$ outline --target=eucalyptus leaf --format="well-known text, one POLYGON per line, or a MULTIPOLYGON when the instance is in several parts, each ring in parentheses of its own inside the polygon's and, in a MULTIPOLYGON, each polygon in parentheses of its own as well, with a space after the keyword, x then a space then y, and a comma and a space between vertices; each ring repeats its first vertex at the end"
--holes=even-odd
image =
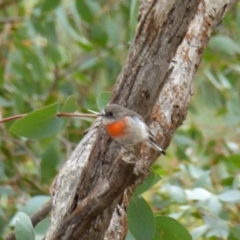
POLYGON ((135 238, 139 240, 153 239, 154 234, 155 230, 155 220, 151 209, 144 199, 145 198, 139 197, 131 200, 129 205, 128 208, 128 213, 127 217, 128 219, 128 223, 130 231, 135 238))
POLYGON ((50 197, 46 195, 36 195, 29 199, 23 208, 21 208, 21 211, 29 215, 32 215, 36 210, 37 209, 38 209, 49 200, 50 200, 50 197))
POLYGON ((215 50, 231 55, 238 54, 240 54, 240 47, 238 43, 236 42, 231 38, 227 36, 220 35, 216 35, 211 38, 209 42, 209 46, 215 50))
POLYGON ((88 4, 88 1, 84 0, 76 0, 75 3, 76 4, 76 8, 79 14, 83 20, 89 23, 92 23, 93 19, 93 15, 91 9, 88 4))
POLYGON ((148 177, 141 185, 137 187, 134 193, 134 197, 137 197, 146 191, 160 181, 161 179, 160 175, 157 172, 153 171, 152 171, 148 177))
POLYGON ((46 218, 44 219, 37 224, 34 230, 35 234, 35 240, 42 240, 46 233, 50 225, 50 218, 46 218))
POLYGON ((110 98, 111 94, 110 92, 104 92, 102 93, 98 96, 96 102, 97 100, 97 104, 98 108, 100 111, 104 109, 108 103, 110 98))
POLYGON ((192 236, 189 233, 179 222, 174 219, 167 216, 157 216, 155 217, 156 225, 156 231, 154 236, 154 240, 192 240, 192 236))
MULTIPOLYGON (((76 111, 78 106, 77 107, 77 102, 75 97, 73 96, 69 96, 71 97, 68 97, 63 106, 61 109, 61 112, 64 113, 72 113, 76 111)), ((69 119, 68 117, 62 117, 64 118, 63 121, 63 128, 66 125, 69 119)))
POLYGON ((57 103, 50 105, 38 110, 36 110, 28 114, 14 123, 9 130, 14 134, 20 136, 22 136, 28 138, 46 138, 53 135, 58 133, 61 129, 62 125, 62 119, 56 116, 58 112, 59 105, 60 104, 57 103))
POLYGON ((34 231, 31 220, 30 220, 29 216, 22 212, 21 212, 17 215, 15 227, 15 232, 16 240, 33 240, 35 239, 34 235, 34 231))
POLYGON ((219 197, 220 200, 226 202, 233 202, 240 201, 240 191, 238 190, 231 189, 233 190, 228 190, 220 194, 219 197))

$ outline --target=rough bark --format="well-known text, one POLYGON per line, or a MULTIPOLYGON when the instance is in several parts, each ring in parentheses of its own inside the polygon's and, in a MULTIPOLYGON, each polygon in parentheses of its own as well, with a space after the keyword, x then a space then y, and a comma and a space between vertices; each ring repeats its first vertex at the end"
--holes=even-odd
MULTIPOLYGON (((111 102, 119 103, 141 114, 156 134, 158 141, 163 148, 167 147, 177 127, 181 125, 186 116, 190 97, 192 93, 192 82, 203 52, 212 30, 221 20, 227 8, 237 0, 204 0, 199 6, 200 0, 188 0, 182 1, 176 0, 140 1, 139 21, 135 38, 131 46, 126 63, 116 83, 112 97, 111 102)), ((145 179, 149 171, 149 167, 157 157, 157 153, 145 145, 141 149, 138 145, 133 150, 134 154, 124 149, 108 137, 99 118, 77 147, 70 158, 61 169, 52 186, 52 208, 51 223, 45 239, 124 239, 127 230, 126 217, 126 208, 135 187, 145 179)))

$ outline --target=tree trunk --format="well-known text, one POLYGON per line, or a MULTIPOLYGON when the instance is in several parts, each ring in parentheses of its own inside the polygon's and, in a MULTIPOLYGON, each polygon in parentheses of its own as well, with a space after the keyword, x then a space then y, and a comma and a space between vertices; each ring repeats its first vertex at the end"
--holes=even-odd
MULTIPOLYGON (((115 86, 111 101, 125 106, 139 113, 150 126, 155 134, 159 144, 165 149, 169 144, 173 134, 182 123, 186 116, 190 98, 193 93, 192 86, 193 78, 197 70, 205 47, 213 29, 222 19, 226 11, 236 0, 193 0, 180 1, 176 0, 157 0, 149 1, 141 0, 139 10, 139 21, 135 37, 130 49, 126 63, 121 72, 115 86)), ((134 190, 148 175, 150 165, 158 158, 158 153, 151 149, 147 145, 134 147, 134 154, 126 150, 108 136, 99 118, 95 123, 76 148, 69 160, 64 165, 55 179, 51 189, 52 199, 52 205, 51 223, 45 239, 82 239, 124 239, 127 231, 126 214, 126 208, 134 190)))

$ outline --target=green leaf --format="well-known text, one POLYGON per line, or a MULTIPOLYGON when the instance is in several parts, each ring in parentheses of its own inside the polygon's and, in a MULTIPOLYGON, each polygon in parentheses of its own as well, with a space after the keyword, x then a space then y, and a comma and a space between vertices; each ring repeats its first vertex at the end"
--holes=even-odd
POLYGON ((238 54, 240 53, 240 46, 232 39, 227 36, 223 36, 219 35, 218 36, 214 36, 210 39, 209 44, 209 46, 213 49, 224 53, 227 54, 231 55, 238 54))
POLYGON ((240 225, 239 224, 235 225, 233 228, 232 227, 230 231, 230 235, 228 239, 229 240, 238 240, 240 235, 240 225))
POLYGON ((50 105, 38 110, 32 112, 28 114, 14 123, 9 130, 14 134, 20 136, 36 139, 42 138, 46 138, 57 133, 61 130, 62 124, 62 119, 56 116, 58 112, 59 103, 55 103, 55 104, 50 105))
POLYGON ((137 0, 133 0, 131 1, 130 14, 130 24, 136 26, 138 11, 138 2, 137 0))
POLYGON ((37 224, 34 230, 36 238, 37 239, 43 239, 43 238, 45 235, 50 225, 50 218, 46 218, 44 219, 37 224))
POLYGON ((6 99, 0 96, 0 107, 4 108, 9 107, 13 105, 13 102, 6 99))
POLYGON ((49 146, 45 152, 42 157, 42 160, 40 165, 41 169, 41 182, 44 183, 50 183, 53 179, 54 177, 57 173, 57 169, 59 157, 59 151, 56 150, 55 146, 51 145, 52 146, 49 146))
POLYGON ((207 77, 210 81, 217 89, 221 90, 222 88, 221 84, 218 82, 218 80, 212 73, 209 69, 206 69, 204 72, 207 77))
POLYGON ((85 71, 93 68, 97 66, 99 63, 100 62, 98 57, 92 56, 94 57, 90 57, 84 61, 81 65, 80 67, 79 65, 79 70, 81 71, 85 71))
POLYGON ((1 196, 6 195, 13 195, 15 193, 11 186, 5 186, 7 187, 0 186, 0 194, 1 196))
MULTIPOLYGON (((71 113, 76 111, 78 106, 77 103, 76 98, 74 96, 70 96, 65 102, 62 108, 61 107, 61 112, 64 113, 64 112, 67 113, 71 113)), ((69 117, 64 117, 63 120, 63 128, 66 125, 69 119, 69 117)))
POLYGON ((166 184, 165 186, 166 186, 167 191, 169 194, 171 198, 171 200, 179 203, 182 203, 186 201, 186 198, 185 193, 183 188, 177 185, 166 184))
POLYGON ((240 154, 233 154, 229 156, 226 161, 231 164, 236 168, 240 168, 240 163, 239 158, 240 160, 240 154))
POLYGON ((45 0, 42 5, 42 9, 44 12, 49 11, 51 11, 55 9, 61 2, 61 0, 54 0, 48 1, 50 0, 45 0))
POLYGON ((229 190, 224 192, 219 195, 219 199, 222 201, 227 202, 231 202, 240 201, 240 191, 238 190, 237 190, 231 189, 233 190, 229 190))
POLYGON ((18 66, 23 68, 21 69, 26 73, 25 78, 27 78, 22 80, 26 83, 24 84, 28 84, 28 88, 24 89, 24 91, 28 91, 32 96, 33 92, 31 91, 38 91, 39 89, 34 88, 38 85, 32 84, 32 80, 34 80, 37 82, 36 83, 43 79, 45 77, 46 71, 43 60, 41 58, 41 54, 37 54, 39 53, 33 48, 27 48, 25 47, 21 49, 24 57, 23 62, 19 62, 15 63, 20 65, 18 66))
POLYGON ((240 119, 239 104, 239 99, 235 97, 234 96, 231 100, 230 102, 230 100, 226 103, 227 109, 226 121, 227 125, 235 125, 240 123, 240 119))
POLYGON ((108 36, 106 32, 103 28, 101 24, 93 24, 91 27, 91 37, 95 44, 96 43, 97 45, 104 46, 102 47, 106 46, 108 40, 108 36))
POLYGON ((58 64, 61 60, 61 55, 59 50, 57 46, 52 44, 48 44, 46 47, 45 52, 46 50, 46 54, 51 60, 54 64, 58 64))
POLYGON ((192 238, 188 231, 177 221, 175 219, 165 216, 157 216, 155 217, 156 225, 156 231, 154 236, 154 240, 192 240, 192 238))
POLYGON ((174 139, 178 145, 185 148, 187 146, 194 146, 197 144, 192 140, 193 139, 187 136, 176 134, 174 137, 174 139))
POLYGON ((33 240, 35 239, 34 235, 34 231, 31 220, 30 220, 29 216, 22 212, 20 212, 17 216, 15 227, 15 232, 16 240, 33 240))
POLYGON ((134 197, 136 198, 137 197, 146 191, 160 181, 161 179, 160 175, 157 172, 153 171, 152 171, 150 175, 148 177, 141 185, 137 187, 134 193, 134 197))
POLYGON ((193 239, 198 239, 206 233, 206 232, 209 228, 209 226, 207 225, 203 225, 195 228, 191 231, 191 236, 192 234, 193 239))
MULTIPOLYGON (((5 167, 5 165, 3 161, 1 159, 0 162, 0 182, 4 182, 2 181, 6 180, 5 167)), ((0 136, 0 145, 2 148, 1 143, 2 140, 0 136)), ((4 151, 3 147, 1 151, 3 152, 4 151)), ((8 167, 8 164, 7 165, 8 167)))
POLYGON ((39 195, 37 196, 35 196, 29 199, 26 204, 21 210, 23 212, 29 215, 31 215, 44 204, 49 200, 50 200, 50 197, 49 196, 39 195))
POLYGON ((136 240, 133 235, 132 235, 130 231, 129 230, 125 239, 126 240, 136 240))
POLYGON ((74 112, 76 111, 78 106, 76 100, 77 99, 73 96, 69 96, 71 97, 68 97, 63 106, 61 109, 61 112, 65 112, 69 113, 74 112))
POLYGON ((89 52, 93 50, 93 45, 85 38, 81 36, 76 39, 76 43, 84 50, 87 52, 89 52))
POLYGON ((109 92, 102 92, 104 93, 100 93, 102 94, 96 98, 98 99, 96 99, 98 108, 100 111, 104 109, 108 103, 111 96, 111 93, 109 92))
POLYGON ((229 80, 224 74, 220 73, 218 73, 219 80, 220 84, 221 82, 222 88, 229 89, 231 88, 231 85, 229 80))
POLYGON ((105 29, 108 36, 108 40, 112 47, 113 46, 118 46, 121 41, 121 32, 119 32, 119 23, 113 16, 107 15, 106 15, 104 19, 105 21, 105 29))
POLYGON ((153 238, 155 230, 155 222, 153 214, 151 209, 145 200, 141 197, 139 197, 139 198, 131 200, 129 205, 128 208, 128 217, 127 215, 128 221, 129 229, 133 236, 138 240, 154 239, 153 238))
POLYGON ((224 239, 226 239, 229 234, 229 223, 226 221, 221 219, 216 216, 212 216, 210 213, 208 216, 206 215, 202 217, 204 220, 204 221, 209 228, 205 235, 206 239, 210 239, 208 238, 215 236, 224 239))
POLYGON ((212 195, 208 200, 206 204, 206 205, 211 213, 216 216, 218 216, 220 212, 222 209, 222 205, 218 197, 214 195, 212 195))
POLYGON ((133 38, 136 30, 137 21, 137 17, 139 12, 138 9, 139 9, 138 7, 139 1, 135 0, 133 0, 131 1, 130 14, 130 24, 129 22, 130 28, 130 33, 131 39, 133 38))
POLYGON ((188 200, 192 200, 203 201, 207 200, 212 196, 211 192, 210 192, 207 190, 203 188, 195 188, 191 190, 189 189, 185 190, 186 196, 188 200))
POLYGON ((89 23, 92 23, 93 19, 93 15, 89 6, 87 3, 87 1, 83 0, 76 0, 76 8, 79 14, 83 20, 89 23))
POLYGON ((232 176, 230 177, 228 177, 221 180, 221 184, 224 186, 226 186, 231 187, 234 181, 234 177, 232 176))

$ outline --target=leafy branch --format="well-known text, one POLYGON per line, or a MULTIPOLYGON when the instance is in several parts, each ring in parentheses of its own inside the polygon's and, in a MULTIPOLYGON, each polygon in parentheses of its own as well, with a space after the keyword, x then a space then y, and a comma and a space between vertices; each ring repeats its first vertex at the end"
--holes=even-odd
POLYGON ((60 118, 61 117, 70 117, 91 118, 95 118, 98 116, 95 114, 79 113, 75 113, 77 106, 76 99, 71 95, 65 102, 61 109, 59 103, 55 103, 34 111, 27 114, 21 114, 13 116, 8 117, 0 120, 0 124, 4 122, 8 122, 9 121, 18 119, 9 129, 9 131, 16 135, 28 138, 37 139, 46 138, 51 136, 60 132, 65 125, 67 121, 60 118), (60 113, 59 111, 60 108, 60 113))
MULTIPOLYGON (((65 113, 57 113, 56 116, 59 117, 71 117, 88 118, 97 118, 97 115, 95 114, 78 113, 69 113, 63 112, 65 113)), ((0 120, 0 124, 6 122, 19 119, 24 117, 28 115, 26 114, 19 114, 17 115, 12 116, 5 118, 4 118, 0 120)))

